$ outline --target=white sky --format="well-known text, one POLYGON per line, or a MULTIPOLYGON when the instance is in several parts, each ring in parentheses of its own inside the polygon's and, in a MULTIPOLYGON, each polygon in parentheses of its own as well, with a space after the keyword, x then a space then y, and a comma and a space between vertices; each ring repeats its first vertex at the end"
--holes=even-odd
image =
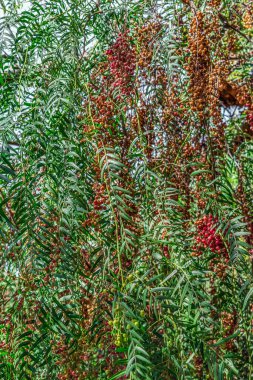
MULTIPOLYGON (((20 5, 19 12, 21 12, 25 10, 29 9, 30 1, 22 1, 22 5, 20 5)), ((0 17, 3 17, 4 15, 3 6, 2 8, 1 2, 0 0, 0 17)), ((5 0, 2 0, 3 3, 5 3, 5 0)))

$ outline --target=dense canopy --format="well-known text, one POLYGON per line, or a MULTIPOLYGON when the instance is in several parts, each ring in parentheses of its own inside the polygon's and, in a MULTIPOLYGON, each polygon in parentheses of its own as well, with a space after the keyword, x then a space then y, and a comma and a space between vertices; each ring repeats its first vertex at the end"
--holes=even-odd
POLYGON ((38 1, 0 0, 0 293, 1 303, 0 326, 0 380, 124 380, 250 380, 253 376, 253 109, 253 3, 249 0, 45 0, 38 1))

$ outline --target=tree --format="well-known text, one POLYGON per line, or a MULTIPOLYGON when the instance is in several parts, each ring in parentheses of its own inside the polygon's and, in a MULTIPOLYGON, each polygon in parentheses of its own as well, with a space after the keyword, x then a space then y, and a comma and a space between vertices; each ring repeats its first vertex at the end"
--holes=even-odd
POLYGON ((1 289, 0 374, 3 379, 93 380, 108 379, 156 380, 179 379, 252 379, 252 253, 253 229, 252 214, 253 110, 252 95, 252 6, 250 1, 202 0, 144 1, 88 0, 51 0, 22 2, 1 0, 1 117, 0 211, 1 289))

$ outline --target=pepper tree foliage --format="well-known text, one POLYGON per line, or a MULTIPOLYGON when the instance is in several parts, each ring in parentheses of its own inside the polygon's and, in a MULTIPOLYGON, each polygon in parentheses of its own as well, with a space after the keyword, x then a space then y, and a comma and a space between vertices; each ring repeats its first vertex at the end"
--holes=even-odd
POLYGON ((253 170, 252 3, 248 0, 145 0, 60 0, 28 1, 1 0, 1 63, 0 67, 1 95, 0 231, 1 263, 0 379, 72 379, 76 380, 115 379, 149 380, 176 379, 251 379, 253 375, 252 340, 252 242, 253 234, 252 211, 253 170))

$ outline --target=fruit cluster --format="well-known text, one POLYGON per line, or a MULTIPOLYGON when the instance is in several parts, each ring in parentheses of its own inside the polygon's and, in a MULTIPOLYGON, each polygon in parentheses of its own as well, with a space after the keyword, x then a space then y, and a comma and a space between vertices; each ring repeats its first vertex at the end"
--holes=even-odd
POLYGON ((208 42, 204 20, 204 15, 199 11, 196 15, 192 20, 191 27, 189 31, 189 54, 188 64, 186 67, 188 74, 190 78, 190 82, 189 91, 191 95, 190 104, 191 109, 197 112, 201 120, 206 116, 207 106, 207 101, 208 95, 206 90, 208 86, 209 81, 210 55, 209 43, 208 42))
POLYGON ((109 125, 114 113, 114 106, 113 102, 105 91, 101 92, 98 96, 92 96, 91 95, 90 100, 92 103, 92 107, 94 111, 94 116, 93 120, 95 124, 96 123, 100 124, 105 127, 109 125))
POLYGON ((94 210, 101 211, 105 209, 106 209, 106 204, 108 200, 108 197, 106 193, 106 185, 104 184, 100 184, 96 183, 93 185, 93 189, 95 193, 95 198, 93 202, 93 206, 94 210))
MULTIPOLYGON (((228 338, 227 337, 232 335, 235 331, 237 326, 237 314, 235 310, 233 313, 228 313, 230 312, 223 311, 220 317, 222 325, 224 332, 224 338, 228 338)), ((234 348, 234 341, 232 338, 225 343, 226 349, 230 351, 231 350, 234 348)))
POLYGON ((208 249, 212 254, 211 258, 209 262, 209 269, 212 274, 210 274, 211 288, 211 294, 215 294, 216 290, 213 276, 222 280, 226 278, 229 260, 228 252, 223 238, 221 234, 216 231, 217 230, 218 218, 213 216, 214 215, 209 214, 198 220, 195 223, 197 227, 197 235, 195 239, 195 244, 193 248, 192 256, 197 257, 202 256, 205 250, 208 249))
POLYGON ((209 249, 213 253, 221 255, 224 251, 224 243, 220 234, 216 232, 217 224, 219 219, 210 214, 203 217, 204 218, 198 219, 195 223, 197 229, 196 244, 194 247, 194 251, 193 256, 201 256, 203 253, 203 249, 209 249))
POLYGON ((106 52, 107 58, 108 56, 110 74, 112 75, 113 79, 112 88, 119 89, 122 96, 123 95, 128 95, 132 92, 133 88, 131 84, 134 75, 136 64, 136 57, 134 49, 131 45, 129 36, 127 32, 119 34, 115 42, 106 52))
POLYGON ((204 253, 204 249, 209 249, 213 253, 228 259, 226 248, 222 236, 216 231, 217 227, 218 219, 211 214, 203 216, 205 217, 198 219, 195 223, 197 230, 197 235, 195 239, 195 244, 193 250, 192 256, 196 256, 196 257, 200 256, 204 253))
POLYGON ((93 202, 90 202, 91 206, 91 210, 87 215, 87 219, 81 225, 85 228, 89 226, 91 226, 96 227, 100 218, 100 212, 101 212, 106 209, 106 205, 108 202, 108 197, 106 193, 105 192, 106 187, 105 184, 102 184, 94 183, 93 188, 95 195, 93 202))
POLYGON ((251 2, 251 7, 249 6, 246 10, 243 15, 243 24, 246 29, 253 29, 253 7, 251 2))

